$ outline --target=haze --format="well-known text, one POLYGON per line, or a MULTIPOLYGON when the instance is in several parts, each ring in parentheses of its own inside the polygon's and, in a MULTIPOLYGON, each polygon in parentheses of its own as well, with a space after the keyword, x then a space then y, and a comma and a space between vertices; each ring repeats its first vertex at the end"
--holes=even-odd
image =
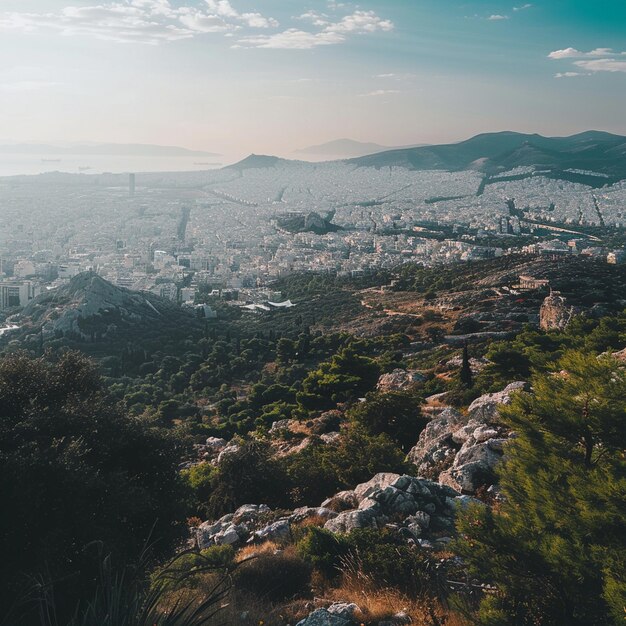
POLYGON ((175 145, 221 153, 233 159, 251 152, 287 155, 300 148, 344 137, 387 145, 456 141, 480 132, 504 129, 559 136, 597 127, 622 135, 626 130, 623 113, 626 90, 626 7, 620 0, 598 3, 568 0, 542 0, 529 4, 504 1, 368 0, 359 4, 294 0, 4 0, 0 1, 0 114, 3 120, 2 141, 97 141, 175 145))

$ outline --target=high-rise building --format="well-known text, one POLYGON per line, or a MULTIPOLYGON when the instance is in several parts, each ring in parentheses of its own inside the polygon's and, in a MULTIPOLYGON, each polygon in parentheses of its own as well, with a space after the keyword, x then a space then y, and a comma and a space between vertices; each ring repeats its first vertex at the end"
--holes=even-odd
POLYGON ((38 286, 30 281, 2 281, 0 284, 0 310, 8 309, 15 307, 24 306, 38 294, 39 290, 38 286))

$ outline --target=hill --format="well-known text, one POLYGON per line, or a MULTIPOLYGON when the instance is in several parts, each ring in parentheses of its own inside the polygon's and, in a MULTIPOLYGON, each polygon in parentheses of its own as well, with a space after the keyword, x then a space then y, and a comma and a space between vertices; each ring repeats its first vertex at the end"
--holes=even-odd
POLYGON ((295 151, 294 154, 332 157, 339 158, 359 157, 374 154, 392 149, 391 147, 369 142, 361 142, 349 139, 339 139, 318 145, 311 146, 295 151))
POLYGON ((490 175, 520 167, 532 166, 551 171, 580 170, 597 172, 615 180, 626 178, 626 137, 598 131, 589 131, 568 137, 544 137, 540 135, 508 132, 481 134, 460 143, 394 150, 349 160, 348 162, 363 167, 373 167, 377 168, 394 166, 417 170, 458 170, 475 169, 490 175))
POLYGON ((82 346, 83 350, 93 353, 103 350, 106 355, 115 351, 110 344, 140 344, 154 336, 169 336, 178 328, 185 327, 191 332, 196 325, 201 328, 201 322, 190 311, 183 309, 177 304, 149 293, 134 292, 128 289, 117 287, 96 274, 85 272, 73 278, 68 284, 38 296, 25 307, 14 320, 19 329, 10 334, 10 339, 27 345, 60 341, 71 348, 77 344, 91 344, 91 348, 82 346))
POLYGON ((290 161, 273 156, 265 155, 257 155, 253 154, 240 161, 222 169, 226 169, 242 171, 250 169, 260 169, 273 168, 282 165, 290 164, 290 161))

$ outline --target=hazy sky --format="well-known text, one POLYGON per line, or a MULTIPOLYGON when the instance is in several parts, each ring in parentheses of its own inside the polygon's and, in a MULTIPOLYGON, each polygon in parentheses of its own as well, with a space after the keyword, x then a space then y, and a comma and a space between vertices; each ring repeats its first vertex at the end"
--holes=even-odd
POLYGON ((252 152, 286 154, 301 147, 343 137, 392 145, 453 141, 484 131, 508 129, 558 135, 594 128, 626 134, 626 2, 622 0, 538 0, 529 4, 495 0, 366 0, 356 3, 309 0, 0 0, 0 140, 141 142, 179 145, 236 155, 252 152))

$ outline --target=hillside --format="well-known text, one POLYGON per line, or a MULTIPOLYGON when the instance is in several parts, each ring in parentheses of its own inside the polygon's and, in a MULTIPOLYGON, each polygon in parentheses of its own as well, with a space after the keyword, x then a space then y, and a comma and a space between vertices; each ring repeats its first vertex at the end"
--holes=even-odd
POLYGON ((139 342, 151 336, 170 331, 184 325, 191 330, 200 323, 193 314, 170 301, 149 293, 140 293, 115 286, 95 273, 85 272, 73 278, 68 284, 38 296, 24 308, 14 321, 20 328, 9 336, 11 340, 18 340, 26 344, 63 339, 66 343, 81 342, 109 345, 118 342, 139 342))
POLYGON ((519 167, 533 166, 554 171, 571 169, 597 172, 614 179, 626 178, 626 137, 595 131, 588 131, 569 137, 546 137, 536 134, 524 134, 512 132, 489 133, 476 136, 460 143, 390 151, 350 160, 349 162, 362 167, 373 167, 377 168, 395 166, 418 170, 432 170, 436 169, 455 170, 476 169, 490 175, 519 167))

